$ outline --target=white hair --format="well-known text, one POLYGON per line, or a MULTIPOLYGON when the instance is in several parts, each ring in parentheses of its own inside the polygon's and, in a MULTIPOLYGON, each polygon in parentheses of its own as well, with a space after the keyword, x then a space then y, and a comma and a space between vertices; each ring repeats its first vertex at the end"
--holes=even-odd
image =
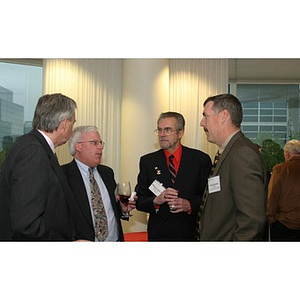
POLYGON ((286 143, 283 149, 285 150, 283 151, 287 151, 291 154, 300 154, 300 141, 295 139, 293 139, 286 143))
POLYGON ((76 151, 75 146, 75 144, 79 142, 81 139, 82 134, 85 132, 98 132, 98 128, 95 126, 90 125, 86 125, 84 126, 79 126, 74 129, 68 142, 69 150, 70 154, 73 156, 74 156, 76 151))

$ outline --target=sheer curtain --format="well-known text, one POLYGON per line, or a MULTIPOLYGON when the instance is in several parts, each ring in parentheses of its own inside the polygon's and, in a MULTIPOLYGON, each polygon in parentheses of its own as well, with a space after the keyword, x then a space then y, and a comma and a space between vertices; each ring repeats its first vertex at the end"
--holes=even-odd
MULTIPOLYGON (((120 173, 121 142, 122 92, 122 59, 44 59, 44 93, 61 92, 71 97, 77 102, 78 108, 76 116, 77 122, 75 126, 89 124, 97 126, 106 145, 102 162, 112 167, 118 177, 120 173)), ((216 146, 207 142, 203 129, 199 125, 202 117, 203 103, 207 97, 220 93, 228 92, 228 59, 169 59, 169 109, 183 113, 186 120, 186 129, 183 141, 185 145, 203 150, 213 157, 216 151, 216 146)), ((67 145, 63 145, 57 150, 60 163, 66 163, 72 159, 68 152, 67 145)))
MULTIPOLYGON (((202 117, 203 103, 207 97, 215 94, 227 92, 228 80, 228 63, 226 59, 196 59, 144 60, 100 59, 44 59, 44 93, 62 92, 77 101, 76 126, 89 124, 98 126, 102 138, 106 143, 102 163, 114 169, 116 181, 123 177, 135 184, 138 171, 138 162, 141 155, 155 150, 155 144, 157 140, 153 133, 159 113, 163 111, 172 110, 182 113, 186 120, 186 131, 182 144, 205 151, 212 157, 217 153, 215 145, 208 143, 205 134, 199 124, 202 117), (123 161, 121 165, 121 157, 123 157, 123 161)), ((124 232, 141 231, 146 230, 147 221, 142 212, 135 211, 131 221, 124 225, 124 232)), ((58 147, 57 153, 61 164, 68 162, 73 158, 69 155, 67 145, 58 147)))
POLYGON ((190 147, 199 149, 209 154, 213 158, 217 150, 216 146, 208 142, 202 127, 200 127, 200 122, 202 118, 203 104, 207 97, 222 93, 228 93, 228 59, 170 59, 170 109, 182 113, 186 121, 186 128, 184 137, 182 143, 190 147))
MULTIPOLYGON (((103 163, 113 168, 116 174, 119 174, 120 162, 120 139, 122 80, 122 59, 45 59, 43 63, 44 67, 44 93, 53 93, 60 92, 74 99, 77 103, 76 120, 75 126, 86 125, 94 125, 98 127, 101 137, 106 143, 102 160, 103 163)), ((69 162, 72 158, 69 154, 67 144, 57 148, 57 153, 61 164, 69 162)))

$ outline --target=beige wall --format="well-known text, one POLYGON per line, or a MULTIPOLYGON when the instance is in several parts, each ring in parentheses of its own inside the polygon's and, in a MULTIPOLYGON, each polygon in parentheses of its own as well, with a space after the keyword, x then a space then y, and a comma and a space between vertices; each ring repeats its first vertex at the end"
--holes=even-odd
MULTIPOLYGON (((122 87, 121 140, 121 165, 120 180, 125 181, 130 181, 133 187, 136 185, 137 177, 139 169, 139 159, 143 154, 157 150, 157 138, 152 131, 156 128, 156 121, 160 112, 168 110, 169 106, 169 59, 127 59, 123 61, 122 87)), ((130 232, 146 230, 147 219, 146 214, 135 210, 129 222, 124 221, 123 226, 124 232, 130 232)))

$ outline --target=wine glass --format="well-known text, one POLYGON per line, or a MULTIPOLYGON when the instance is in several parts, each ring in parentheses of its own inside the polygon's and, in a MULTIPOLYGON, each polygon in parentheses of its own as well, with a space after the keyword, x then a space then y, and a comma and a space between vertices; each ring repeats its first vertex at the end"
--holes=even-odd
POLYGON ((130 182, 119 182, 117 186, 117 193, 119 196, 120 201, 127 207, 127 212, 124 212, 124 216, 126 217, 130 217, 131 215, 128 210, 128 205, 129 199, 131 195, 131 187, 130 182))

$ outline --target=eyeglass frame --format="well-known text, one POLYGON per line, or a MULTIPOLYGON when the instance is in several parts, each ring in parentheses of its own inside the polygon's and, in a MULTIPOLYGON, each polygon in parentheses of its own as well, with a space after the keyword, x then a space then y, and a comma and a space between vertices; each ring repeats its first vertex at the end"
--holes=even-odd
POLYGON ((103 149, 105 145, 105 142, 103 141, 93 140, 89 140, 91 141, 82 141, 76 142, 80 144, 80 143, 84 143, 88 142, 91 143, 96 147, 100 145, 101 145, 103 149))
POLYGON ((158 136, 160 136, 158 135, 162 133, 165 134, 167 136, 169 136, 175 131, 179 132, 180 131, 179 129, 175 129, 175 130, 170 127, 165 127, 167 128, 158 128, 154 130, 154 134, 158 136))

